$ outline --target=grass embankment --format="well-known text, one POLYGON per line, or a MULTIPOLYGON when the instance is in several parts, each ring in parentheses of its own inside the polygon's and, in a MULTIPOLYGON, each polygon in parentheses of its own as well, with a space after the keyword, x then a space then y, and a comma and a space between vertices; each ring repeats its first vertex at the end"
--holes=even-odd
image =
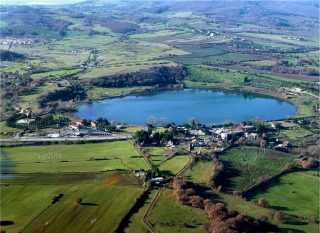
POLYGON ((181 156, 176 156, 166 161, 159 166, 159 171, 160 169, 161 173, 166 175, 167 176, 173 176, 177 174, 190 160, 190 158, 188 155, 185 155, 181 156))
MULTIPOLYGON (((283 176, 276 182, 269 185, 267 189, 260 190, 258 189, 252 199, 254 201, 248 201, 244 199, 225 193, 218 192, 216 189, 212 189, 207 186, 208 178, 212 170, 215 161, 196 161, 193 165, 185 174, 185 179, 201 185, 206 189, 205 193, 215 202, 220 202, 225 203, 227 207, 237 211, 257 218, 263 215, 267 217, 269 221, 279 226, 285 232, 292 231, 318 233, 318 224, 308 220, 295 223, 291 222, 283 223, 278 223, 273 220, 273 216, 274 210, 260 207, 255 204, 260 197, 263 197, 267 199, 271 205, 271 207, 278 206, 287 214, 293 214, 311 216, 317 213, 319 206, 319 202, 317 199, 319 195, 319 186, 318 177, 311 176, 310 172, 306 172, 306 174, 294 173, 283 176)), ((270 163, 260 164, 261 169, 262 168, 270 163)))
POLYGON ((129 220, 129 223, 126 229, 125 230, 126 233, 149 233, 149 230, 143 222, 143 217, 153 199, 156 195, 156 190, 152 190, 148 197, 141 208, 137 211, 139 212, 134 213, 129 220))
POLYGON ((312 217, 316 219, 319 217, 319 177, 316 176, 316 172, 309 171, 311 172, 298 172, 287 174, 282 176, 278 179, 271 183, 266 187, 257 191, 252 200, 256 202, 261 197, 265 198, 270 204, 271 208, 280 210, 286 213, 305 217, 310 218, 312 217))
POLYGON ((188 233, 196 233, 205 232, 202 226, 207 220, 205 214, 203 210, 183 205, 178 204, 175 200, 173 194, 173 190, 165 190, 161 195, 159 202, 155 206, 149 218, 150 222, 154 225, 155 229, 160 233, 168 233, 166 232, 175 233, 181 232, 188 233))
POLYGON ((229 190, 243 191, 249 189, 260 181, 268 179, 277 174, 283 170, 287 162, 291 161, 294 157, 292 155, 271 150, 251 147, 237 147, 239 148, 234 148, 227 151, 220 158, 224 164, 228 172, 229 177, 229 184, 226 188, 229 190))
POLYGON ((68 172, 85 172, 100 171, 140 169, 148 167, 144 160, 133 147, 132 141, 129 140, 125 141, 120 141, 104 143, 96 143, 64 145, 60 144, 54 145, 28 146, 5 148, 1 148, 2 159, 1 164, 5 167, 7 172, 24 173, 30 173, 41 172, 45 173, 68 172))

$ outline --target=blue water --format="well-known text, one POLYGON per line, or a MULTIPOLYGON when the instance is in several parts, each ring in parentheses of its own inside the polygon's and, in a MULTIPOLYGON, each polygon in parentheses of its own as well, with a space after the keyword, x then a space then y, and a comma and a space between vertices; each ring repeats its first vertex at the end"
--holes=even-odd
POLYGON ((184 89, 180 90, 175 90, 157 91, 147 95, 132 95, 124 97, 105 100, 82 105, 79 107, 77 115, 82 119, 96 119, 100 117, 104 117, 111 121, 124 122, 132 124, 145 124, 151 117, 157 119, 157 123, 170 122, 174 122, 180 124, 188 122, 190 118, 194 118, 199 122, 205 124, 213 124, 222 123, 230 121, 235 122, 239 122, 247 120, 254 120, 258 118, 265 120, 269 120, 282 119, 295 114, 296 110, 295 106, 289 103, 272 98, 239 92, 230 92, 215 90, 184 89))

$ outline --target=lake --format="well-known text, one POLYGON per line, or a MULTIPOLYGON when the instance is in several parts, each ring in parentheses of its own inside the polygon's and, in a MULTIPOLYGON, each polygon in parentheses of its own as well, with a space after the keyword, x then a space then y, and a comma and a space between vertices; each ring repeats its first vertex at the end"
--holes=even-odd
POLYGON ((101 117, 107 118, 109 121, 114 120, 118 122, 125 122, 131 124, 144 124, 151 119, 156 119, 157 123, 174 122, 178 124, 182 124, 188 122, 191 118, 195 118, 199 122, 205 124, 214 124, 223 123, 228 121, 237 122, 241 122, 247 120, 253 120, 259 118, 265 120, 272 120, 285 118, 296 113, 296 109, 293 104, 273 98, 269 97, 239 92, 222 91, 218 90, 182 89, 180 90, 175 90, 155 91, 150 94, 138 95, 132 95, 95 102, 81 105, 78 109, 77 116, 82 119, 90 119, 94 120, 101 117))

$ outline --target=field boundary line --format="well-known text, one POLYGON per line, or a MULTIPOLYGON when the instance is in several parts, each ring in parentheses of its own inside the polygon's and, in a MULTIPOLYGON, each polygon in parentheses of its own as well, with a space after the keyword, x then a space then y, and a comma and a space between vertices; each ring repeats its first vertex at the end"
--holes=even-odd
MULTIPOLYGON (((27 224, 23 227, 21 231, 18 231, 21 233, 33 222, 42 214, 51 207, 54 205, 52 204, 49 205, 38 214, 27 224)), ((64 194, 67 190, 74 186, 74 184, 70 185, 70 186, 65 188, 62 193, 64 194)))
POLYGON ((142 219, 144 224, 145 224, 151 233, 157 233, 157 232, 154 228, 153 224, 148 220, 148 218, 153 210, 157 202, 159 201, 161 194, 164 190, 164 188, 160 189, 159 189, 155 197, 150 204, 148 208, 144 214, 142 219))
POLYGON ((194 160, 191 155, 189 158, 189 159, 188 163, 183 166, 181 170, 176 173, 175 177, 177 177, 181 175, 188 169, 189 169, 194 160))
POLYGON ((134 142, 134 147, 137 152, 143 157, 146 162, 150 167, 152 170, 153 166, 151 162, 150 162, 148 158, 144 155, 135 143, 134 142))

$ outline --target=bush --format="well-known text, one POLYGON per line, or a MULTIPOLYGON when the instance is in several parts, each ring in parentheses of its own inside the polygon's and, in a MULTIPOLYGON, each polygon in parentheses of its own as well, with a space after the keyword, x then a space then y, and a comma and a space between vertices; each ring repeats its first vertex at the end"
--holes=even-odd
POLYGON ((262 207, 267 208, 269 207, 269 203, 263 198, 259 198, 258 203, 258 205, 262 207))

